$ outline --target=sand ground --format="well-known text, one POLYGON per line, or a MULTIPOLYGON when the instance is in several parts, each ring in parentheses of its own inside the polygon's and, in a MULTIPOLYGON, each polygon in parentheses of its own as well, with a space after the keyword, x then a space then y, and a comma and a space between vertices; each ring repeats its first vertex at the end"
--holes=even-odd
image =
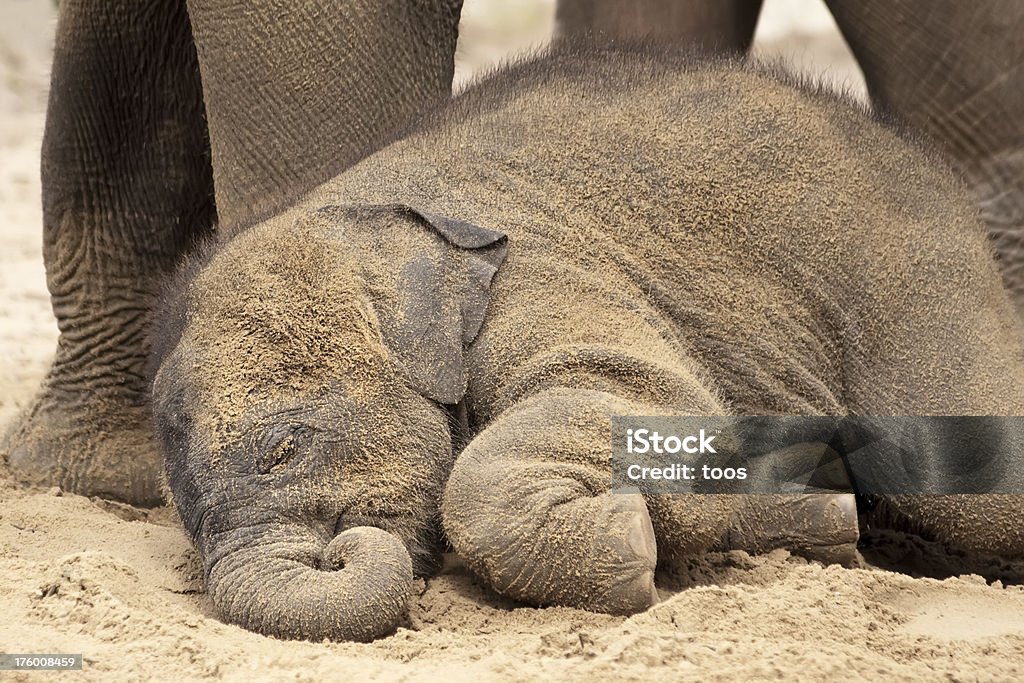
MULTIPOLYGON (((626 619, 574 610, 523 608, 499 599, 482 587, 454 560, 438 578, 418 583, 407 624, 394 635, 369 645, 281 642, 218 622, 202 586, 196 556, 168 508, 146 511, 66 494, 13 490, 0 469, 0 653, 84 653, 85 669, 74 677, 92 680, 318 680, 346 675, 369 679, 476 681, 552 677, 567 680, 664 678, 682 680, 807 679, 1024 680, 1024 588, 970 575, 973 570, 1019 582, 1022 567, 992 563, 971 565, 941 547, 893 534, 875 537, 866 549, 876 565, 898 560, 927 576, 961 575, 940 580, 889 572, 867 564, 855 570, 811 564, 780 551, 756 559, 741 553, 709 556, 662 582, 664 601, 646 613, 626 619)), ((41 254, 38 166, 53 19, 51 3, 40 0, 4 0, 0 7, 0 430, 28 403, 52 355, 57 332, 48 305, 41 254)), ((768 0, 756 48, 767 54, 785 54, 803 67, 828 73, 863 94, 863 82, 817 0, 768 0)), ((458 82, 511 51, 544 40, 551 30, 551 0, 467 0, 458 82)), ((4 673, 4 680, 41 680, 50 673, 4 673)))

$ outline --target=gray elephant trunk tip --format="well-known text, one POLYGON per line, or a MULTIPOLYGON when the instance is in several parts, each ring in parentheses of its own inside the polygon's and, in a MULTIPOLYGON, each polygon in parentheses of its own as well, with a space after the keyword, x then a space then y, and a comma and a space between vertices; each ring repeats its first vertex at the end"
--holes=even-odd
POLYGON ((413 579, 412 561, 403 543, 394 535, 375 527, 352 527, 335 536, 324 548, 317 568, 283 556, 271 557, 244 550, 224 557, 211 568, 208 583, 212 599, 225 619, 257 632, 286 639, 331 640, 367 642, 391 633, 398 627, 406 610, 413 579))

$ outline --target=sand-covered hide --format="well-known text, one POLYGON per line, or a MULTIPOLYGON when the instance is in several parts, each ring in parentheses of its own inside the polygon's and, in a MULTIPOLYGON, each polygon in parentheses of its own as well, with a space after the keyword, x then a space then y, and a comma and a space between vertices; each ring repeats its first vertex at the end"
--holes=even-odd
MULTIPOLYGON (((217 621, 201 583, 196 556, 170 510, 142 511, 74 496, 12 490, 0 468, 0 653, 83 653, 86 667, 74 679, 115 681, 224 679, 230 681, 368 679, 474 681, 555 678, 563 680, 698 680, 791 679, 1024 680, 1024 590, 967 577, 940 581, 869 569, 846 569, 810 564, 781 552, 755 559, 740 553, 705 558, 661 585, 683 587, 649 612, 627 619, 564 609, 531 610, 504 602, 483 589, 453 561, 440 577, 416 585, 407 625, 391 637, 366 645, 281 642, 217 621)), ((57 331, 48 307, 41 256, 38 166, 53 8, 45 0, 2 0, 0 12, 0 430, 28 403, 52 354, 57 331)), ((467 74, 515 47, 544 39, 550 31, 551 0, 468 0, 460 74, 467 74)), ((832 65, 842 80, 858 78, 821 8, 806 0, 767 0, 759 48, 769 52, 789 51, 803 63, 832 65)), ((942 549, 902 536, 880 537, 872 547, 876 561, 902 559, 926 573, 945 574, 958 559, 942 549)), ((42 680, 51 674, 4 672, 1 680, 42 680)), ((1019 568, 984 565, 985 571, 1012 576, 1019 568)))

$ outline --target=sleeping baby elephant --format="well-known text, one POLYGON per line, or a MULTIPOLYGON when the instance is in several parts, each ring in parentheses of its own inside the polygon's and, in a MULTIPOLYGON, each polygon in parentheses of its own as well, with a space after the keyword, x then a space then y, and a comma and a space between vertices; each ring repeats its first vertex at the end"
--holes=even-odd
MULTIPOLYGON (((524 602, 628 613, 653 604, 655 563, 718 548, 841 545, 856 541, 856 515, 846 494, 765 499, 743 496, 611 494, 611 415, 1019 415, 1024 407, 1021 332, 978 220, 955 179, 932 155, 837 97, 766 69, 723 61, 695 63, 679 53, 567 47, 492 76, 423 119, 408 135, 331 180, 283 214, 221 239, 184 267, 167 297, 154 341, 153 398, 171 493, 202 557, 211 598, 226 620, 281 637, 370 639, 391 631, 401 620, 412 578, 435 571, 444 539, 493 589, 524 602)), ((1017 554, 1024 550, 1021 504, 1011 495, 892 498, 890 505, 906 523, 965 549, 1017 554)))

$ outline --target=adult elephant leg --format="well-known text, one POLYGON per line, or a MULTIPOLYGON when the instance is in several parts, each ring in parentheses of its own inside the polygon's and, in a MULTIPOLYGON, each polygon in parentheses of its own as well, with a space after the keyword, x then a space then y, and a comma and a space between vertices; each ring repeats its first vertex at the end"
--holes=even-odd
POLYGON ((184 4, 174 0, 155 2, 62 0, 60 8, 42 156, 44 255, 48 285, 60 334, 54 363, 38 396, 5 437, 2 447, 16 479, 26 483, 58 486, 77 493, 110 497, 138 504, 159 503, 159 457, 152 438, 144 375, 147 350, 143 325, 160 276, 172 268, 183 251, 209 229, 214 217, 212 181, 197 62, 184 4))
POLYGON ((436 99, 449 96, 454 72, 454 54, 462 0, 298 0, 268 0, 252 3, 226 3, 213 0, 187 0, 199 55, 210 134, 220 229, 231 231, 282 211, 312 189, 376 149, 436 99))
POLYGON ((928 134, 963 174, 984 219, 1001 262, 1004 281, 1012 291, 1018 312, 1024 312, 1024 40, 1024 4, 1014 0, 981 0, 973 2, 918 0, 828 0, 828 5, 863 70, 872 99, 880 108, 892 111, 928 134))
POLYGON ((704 0, 681 2, 677 0, 559 0, 556 12, 557 32, 560 38, 592 34, 611 39, 634 39, 647 37, 698 46, 709 53, 724 53, 745 52, 751 44, 762 0, 704 0))

